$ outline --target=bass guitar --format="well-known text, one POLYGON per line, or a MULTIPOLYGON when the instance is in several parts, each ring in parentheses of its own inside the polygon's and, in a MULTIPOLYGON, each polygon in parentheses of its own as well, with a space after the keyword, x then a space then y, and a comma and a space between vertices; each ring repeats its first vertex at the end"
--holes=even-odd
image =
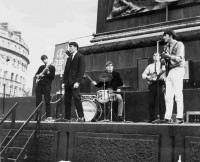
POLYGON ((155 82, 159 80, 161 75, 165 73, 167 71, 165 70, 161 71, 158 75, 155 71, 153 74, 147 76, 149 76, 151 77, 145 80, 147 80, 147 84, 150 85, 155 82))

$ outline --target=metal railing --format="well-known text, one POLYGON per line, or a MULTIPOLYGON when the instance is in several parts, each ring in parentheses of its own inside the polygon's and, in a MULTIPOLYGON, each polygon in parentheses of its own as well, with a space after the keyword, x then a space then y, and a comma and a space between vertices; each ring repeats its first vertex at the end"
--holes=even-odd
POLYGON ((11 129, 13 129, 15 125, 16 112, 16 108, 17 108, 19 104, 17 101, 14 106, 9 110, 5 116, 4 115, 1 121, 0 120, 0 125, 2 125, 3 124, 6 119, 7 121, 7 117, 11 114, 12 114, 11 125, 11 129))
MULTIPOLYGON (((40 129, 41 115, 41 108, 43 104, 43 100, 38 106, 32 113, 24 123, 14 135, 11 139, 1 151, 0 153, 0 157, 2 155, 5 150, 5 155, 6 154, 8 153, 6 150, 9 149, 7 148, 11 146, 13 142, 19 135, 24 129, 28 124, 31 119, 32 119, 35 114, 36 114, 37 118, 36 129, 36 133, 38 133, 40 129)), ((5 161, 7 160, 5 159, 4 159, 5 161)))

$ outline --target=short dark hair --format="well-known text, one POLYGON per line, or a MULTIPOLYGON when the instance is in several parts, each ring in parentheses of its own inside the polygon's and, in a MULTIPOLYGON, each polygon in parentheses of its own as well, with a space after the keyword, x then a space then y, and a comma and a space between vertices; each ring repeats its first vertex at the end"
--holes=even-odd
POLYGON ((163 36, 167 34, 170 36, 172 36, 173 39, 177 39, 175 38, 177 37, 175 32, 171 29, 168 29, 164 31, 163 36))
POLYGON ((113 62, 111 61, 107 61, 105 65, 107 68, 107 66, 112 64, 113 66, 113 62))
POLYGON ((43 60, 48 59, 47 55, 42 55, 41 58, 42 61, 45 61, 43 60))
POLYGON ((76 49, 79 49, 79 46, 77 42, 71 42, 70 41, 69 46, 72 45, 78 48, 76 49))

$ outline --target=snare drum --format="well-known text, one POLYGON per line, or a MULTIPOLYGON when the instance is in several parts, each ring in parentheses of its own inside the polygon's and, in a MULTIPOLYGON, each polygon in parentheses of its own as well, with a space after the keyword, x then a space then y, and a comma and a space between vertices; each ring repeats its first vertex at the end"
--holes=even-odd
POLYGON ((84 100, 88 100, 95 101, 96 99, 96 95, 81 95, 81 100, 83 101, 84 100))
POLYGON ((98 102, 103 103, 105 103, 109 101, 109 90, 101 90, 97 91, 97 98, 98 102))
POLYGON ((97 120, 101 117, 102 111, 101 105, 97 102, 96 102, 89 100, 83 100, 82 102, 84 117, 85 117, 85 121, 99 121, 97 120))

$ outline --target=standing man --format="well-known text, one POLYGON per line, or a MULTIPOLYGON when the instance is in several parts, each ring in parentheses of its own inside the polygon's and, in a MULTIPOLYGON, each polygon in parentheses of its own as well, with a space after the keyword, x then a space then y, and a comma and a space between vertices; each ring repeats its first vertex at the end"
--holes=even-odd
POLYGON ((185 48, 183 43, 179 41, 176 40, 176 35, 174 31, 172 30, 166 30, 163 34, 163 38, 166 43, 164 51, 162 55, 165 59, 168 65, 167 72, 168 74, 166 80, 166 94, 165 98, 166 102, 166 110, 164 123, 167 123, 171 121, 171 118, 173 110, 174 97, 175 95, 175 99, 177 106, 177 110, 176 123, 183 123, 183 111, 184 107, 183 102, 183 91, 182 93, 183 87, 183 79, 185 71, 184 69, 185 65, 185 48))
POLYGON ((154 120, 156 120, 155 110, 156 102, 156 98, 159 102, 159 105, 158 114, 159 115, 161 120, 165 119, 164 118, 165 110, 164 89, 165 91, 165 78, 164 74, 165 70, 165 64, 161 63, 160 60, 161 58, 159 53, 154 53, 153 56, 154 63, 148 65, 144 71, 142 75, 142 78, 147 80, 147 82, 149 86, 149 98, 148 96, 149 102, 149 123, 154 123, 154 120))
POLYGON ((78 52, 78 48, 79 48, 78 44, 75 42, 70 42, 69 45, 69 51, 65 52, 70 55, 69 56, 66 63, 63 79, 63 85, 62 85, 65 89, 65 94, 64 98, 65 102, 65 119, 70 120, 71 116, 71 107, 72 97, 73 95, 75 105, 77 110, 78 116, 78 120, 79 122, 83 122, 85 121, 81 99, 80 90, 80 84, 82 80, 85 70, 85 63, 83 55, 78 52))
POLYGON ((41 65, 35 75, 36 79, 37 86, 36 87, 36 107, 41 103, 42 99, 42 95, 44 95, 45 102, 46 108, 46 120, 52 120, 51 113, 50 98, 51 88, 52 80, 54 79, 55 75, 55 67, 53 65, 49 64, 48 63, 48 57, 46 55, 42 55, 41 58, 42 62, 43 60, 44 65, 41 65))
MULTIPOLYGON (((105 89, 108 89, 112 94, 112 91, 116 91, 118 92, 122 91, 118 88, 121 86, 123 86, 123 83, 119 73, 114 70, 114 67, 112 61, 107 61, 105 67, 106 65, 106 72, 112 76, 112 79, 109 81, 105 82, 105 89)), ((123 114, 123 100, 121 94, 116 94, 116 98, 118 102, 118 114, 117 121, 123 121, 122 112, 123 114)), ((92 81, 92 84, 99 88, 104 86, 104 82, 99 82, 97 83, 96 81, 92 81)))

